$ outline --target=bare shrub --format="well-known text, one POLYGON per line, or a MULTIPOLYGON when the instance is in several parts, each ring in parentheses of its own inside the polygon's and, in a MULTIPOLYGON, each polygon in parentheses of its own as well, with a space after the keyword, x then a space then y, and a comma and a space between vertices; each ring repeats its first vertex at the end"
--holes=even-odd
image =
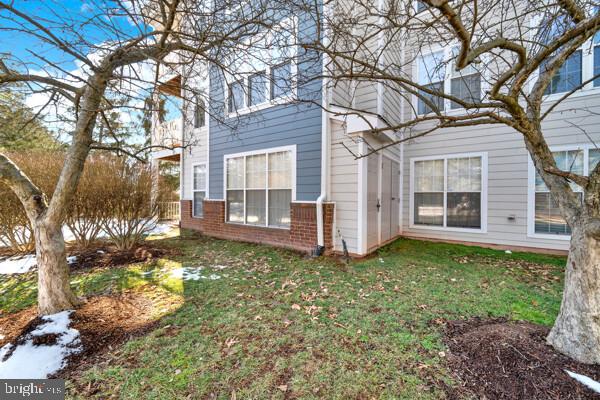
POLYGON ((107 215, 103 224, 103 228, 117 248, 124 250, 130 249, 140 242, 157 224, 158 216, 158 202, 152 202, 152 172, 149 165, 138 163, 131 163, 124 159, 115 157, 109 160, 105 166, 107 175, 114 178, 107 181, 102 189, 105 190, 105 208, 107 215))
POLYGON ((109 157, 97 153, 96 155, 90 156, 84 168, 77 191, 74 197, 65 223, 72 233, 77 246, 81 248, 88 248, 96 242, 103 230, 104 225, 109 215, 106 206, 107 193, 105 187, 115 178, 107 168, 111 162, 109 157))
MULTIPOLYGON (((13 192, 4 185, 0 184, 0 246, 8 247, 14 253, 27 253, 33 251, 35 247, 33 233, 30 222, 21 203, 13 192)), ((59 151, 30 150, 10 153, 11 158, 18 164, 26 175, 41 189, 46 193, 53 193, 64 159, 64 154, 59 151)))

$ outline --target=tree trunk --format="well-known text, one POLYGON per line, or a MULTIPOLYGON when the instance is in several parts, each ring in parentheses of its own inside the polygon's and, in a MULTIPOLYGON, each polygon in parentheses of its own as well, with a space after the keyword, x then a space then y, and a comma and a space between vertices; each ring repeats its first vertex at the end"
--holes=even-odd
POLYGON ((35 235, 36 251, 38 271, 38 311, 40 315, 44 315, 51 314, 65 310, 72 309, 78 302, 70 287, 69 268, 67 264, 64 238, 60 226, 53 226, 42 220, 35 223, 35 235))
POLYGON ((548 343, 561 352, 581 362, 593 364, 600 364, 600 244, 598 240, 586 235, 582 227, 575 227, 572 232, 569 255, 566 268, 563 298, 559 314, 551 331, 547 338, 548 343))

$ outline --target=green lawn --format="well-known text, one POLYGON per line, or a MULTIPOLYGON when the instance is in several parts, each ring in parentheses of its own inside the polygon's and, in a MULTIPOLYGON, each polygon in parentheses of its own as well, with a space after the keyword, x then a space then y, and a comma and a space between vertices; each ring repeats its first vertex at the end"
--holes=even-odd
MULTIPOLYGON (((454 384, 445 365, 445 349, 441 339, 441 320, 478 316, 501 316, 548 325, 552 324, 560 304, 564 258, 520 253, 511 254, 479 248, 399 239, 370 258, 345 265, 330 259, 309 259, 292 252, 261 246, 184 235, 159 241, 161 245, 181 248, 182 256, 116 269, 75 274, 72 279, 79 294, 102 294, 134 288, 167 291, 179 299, 179 305, 164 316, 158 329, 143 337, 130 341, 116 353, 109 364, 87 370, 78 385, 98 387, 97 398, 113 396, 129 399, 169 399, 202 398, 237 399, 291 398, 361 399, 381 398, 420 399, 445 398, 444 386, 454 384), (202 276, 217 275, 222 279, 182 280, 169 274, 167 270, 183 267, 203 266, 202 276), (222 264, 226 269, 211 268, 222 264)), ((32 304, 35 296, 34 280, 32 276, 0 280, 0 310, 15 311, 32 304)))

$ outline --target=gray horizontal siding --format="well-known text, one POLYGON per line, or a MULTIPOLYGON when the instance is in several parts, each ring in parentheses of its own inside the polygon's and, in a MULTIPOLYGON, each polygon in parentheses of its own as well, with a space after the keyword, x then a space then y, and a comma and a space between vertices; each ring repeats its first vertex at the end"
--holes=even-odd
MULTIPOLYGON (((404 147, 404 183, 403 206, 404 233, 413 236, 477 242, 510 246, 524 246, 568 250, 568 241, 527 237, 528 201, 528 161, 529 157, 520 134, 503 125, 491 125, 450 130, 441 130, 412 141, 404 147), (410 159, 416 157, 467 152, 488 152, 488 226, 487 233, 470 233, 443 231, 409 227, 409 199, 410 159), (515 215, 515 221, 509 221, 507 217, 515 215)), ((600 117, 587 113, 585 109, 600 110, 600 92, 592 92, 587 95, 570 99, 555 112, 551 114, 543 124, 544 133, 550 146, 589 144, 589 139, 581 130, 571 125, 568 120, 585 130, 596 143, 600 143, 600 117)))

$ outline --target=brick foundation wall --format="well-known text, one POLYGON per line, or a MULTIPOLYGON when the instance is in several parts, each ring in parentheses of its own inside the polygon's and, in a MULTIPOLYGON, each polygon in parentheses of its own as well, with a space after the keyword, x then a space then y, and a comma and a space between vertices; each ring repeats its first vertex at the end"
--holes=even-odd
MULTIPOLYGON (((204 200, 204 218, 192 218, 192 200, 181 200, 181 227, 198 231, 209 236, 225 239, 267 244, 308 252, 312 251, 317 244, 317 228, 316 203, 305 203, 297 202, 291 203, 291 222, 290 229, 271 228, 248 225, 225 223, 225 202, 217 200, 204 200)), ((332 234, 334 207, 334 203, 324 203, 324 237, 326 252, 332 248, 333 240, 332 234)))

